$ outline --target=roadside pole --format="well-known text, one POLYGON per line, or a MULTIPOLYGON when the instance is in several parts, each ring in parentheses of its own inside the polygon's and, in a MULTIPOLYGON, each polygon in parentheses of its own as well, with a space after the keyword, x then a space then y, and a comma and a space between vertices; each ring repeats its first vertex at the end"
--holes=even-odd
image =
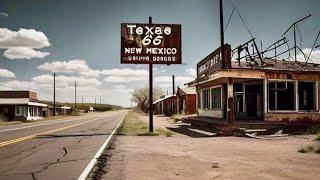
POLYGON ((56 75, 54 71, 53 76, 54 80, 53 85, 54 90, 53 91, 53 116, 57 115, 56 114, 56 104, 55 89, 55 77, 56 75))
MULTIPOLYGON (((153 132, 153 64, 151 63, 149 63, 149 132, 153 132)), ((152 24, 152 17, 149 17, 149 24, 152 24)))

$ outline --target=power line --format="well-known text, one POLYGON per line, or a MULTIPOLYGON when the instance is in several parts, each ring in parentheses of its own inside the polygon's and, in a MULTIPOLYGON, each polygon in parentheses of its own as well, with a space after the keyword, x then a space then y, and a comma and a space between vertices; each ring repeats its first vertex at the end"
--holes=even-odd
POLYGON ((313 45, 311 50, 308 56, 307 61, 311 55, 312 52, 314 48, 320 47, 319 46, 319 45, 315 47, 315 45, 317 41, 320 34, 320 31, 319 31, 313 45))
POLYGON ((229 24, 234 12, 235 8, 235 6, 234 6, 232 11, 228 19, 226 26, 224 30, 224 33, 227 29, 229 24))
POLYGON ((240 13, 236 7, 233 1, 232 0, 228 0, 231 2, 235 9, 237 13, 245 27, 247 31, 250 35, 253 39, 254 38, 253 34, 252 34, 247 25, 242 17, 240 13))

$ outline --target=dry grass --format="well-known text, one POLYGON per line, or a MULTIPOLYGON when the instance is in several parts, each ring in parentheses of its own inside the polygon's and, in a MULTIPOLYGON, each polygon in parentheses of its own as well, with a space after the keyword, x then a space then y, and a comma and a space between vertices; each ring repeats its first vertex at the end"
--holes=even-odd
POLYGON ((148 129, 148 124, 139 118, 144 114, 136 111, 130 111, 125 118, 121 128, 120 130, 120 134, 128 135, 145 136, 157 136, 162 135, 167 137, 171 137, 173 134, 172 132, 166 129, 160 128, 157 129, 153 132, 149 132, 148 129))
POLYGON ((140 117, 142 114, 138 112, 134 111, 130 111, 126 116, 123 123, 122 124, 120 131, 121 134, 128 135, 135 135, 144 134, 148 133, 148 127, 146 123, 139 119, 139 115, 140 117))

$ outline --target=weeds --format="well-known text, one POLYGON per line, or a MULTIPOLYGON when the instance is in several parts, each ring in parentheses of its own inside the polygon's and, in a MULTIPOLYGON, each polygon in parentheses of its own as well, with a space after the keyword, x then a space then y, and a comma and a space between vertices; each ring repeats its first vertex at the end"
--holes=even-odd
POLYGON ((317 133, 316 138, 315 140, 318 141, 320 141, 320 133, 317 133))

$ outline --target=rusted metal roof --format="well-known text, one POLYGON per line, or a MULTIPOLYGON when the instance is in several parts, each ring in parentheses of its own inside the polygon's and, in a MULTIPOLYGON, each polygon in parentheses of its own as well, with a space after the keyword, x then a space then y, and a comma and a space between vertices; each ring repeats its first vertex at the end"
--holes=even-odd
POLYGON ((240 65, 238 61, 232 61, 232 65, 231 67, 235 69, 254 69, 266 71, 280 71, 301 72, 309 72, 320 73, 320 64, 306 62, 296 61, 282 60, 278 59, 276 60, 274 59, 264 58, 264 64, 257 63, 257 61, 249 61, 245 62, 241 60, 240 65))

